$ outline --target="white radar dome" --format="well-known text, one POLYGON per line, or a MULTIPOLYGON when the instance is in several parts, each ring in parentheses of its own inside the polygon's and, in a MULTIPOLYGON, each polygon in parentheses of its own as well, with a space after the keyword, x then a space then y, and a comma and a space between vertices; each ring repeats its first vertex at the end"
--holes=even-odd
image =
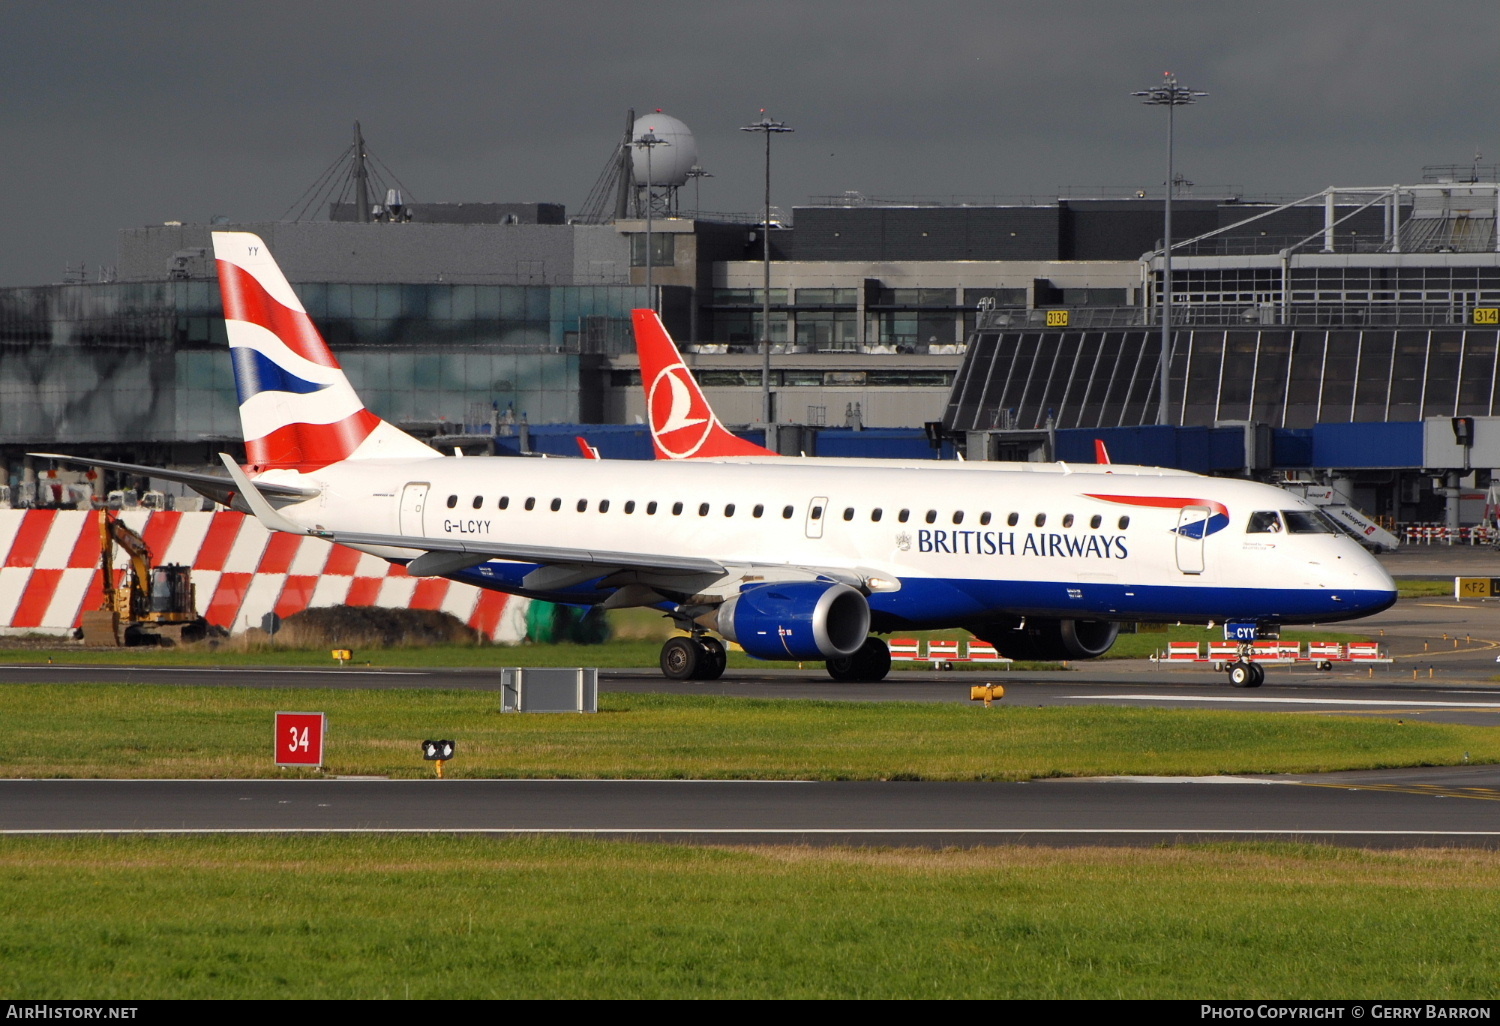
MULTIPOLYGON (((636 141, 648 132, 667 144, 650 147, 650 185, 657 187, 675 187, 684 185, 688 180, 688 172, 697 162, 696 142, 689 128, 678 119, 659 113, 652 113, 637 119, 632 127, 631 138, 636 141)), ((633 174, 637 183, 646 184, 648 175, 647 147, 632 145, 633 174)))

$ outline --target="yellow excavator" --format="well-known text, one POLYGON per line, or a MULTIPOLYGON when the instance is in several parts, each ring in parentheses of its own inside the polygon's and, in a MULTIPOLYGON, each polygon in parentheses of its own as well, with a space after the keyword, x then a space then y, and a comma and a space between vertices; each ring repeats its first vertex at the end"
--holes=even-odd
POLYGON ((98 610, 85 612, 80 620, 85 646, 175 645, 187 641, 201 640, 206 634, 207 622, 196 612, 196 599, 190 566, 174 565, 152 566, 152 554, 141 536, 107 510, 99 510, 103 602, 98 610), (114 552, 116 545, 129 555, 128 569, 115 571, 114 552))

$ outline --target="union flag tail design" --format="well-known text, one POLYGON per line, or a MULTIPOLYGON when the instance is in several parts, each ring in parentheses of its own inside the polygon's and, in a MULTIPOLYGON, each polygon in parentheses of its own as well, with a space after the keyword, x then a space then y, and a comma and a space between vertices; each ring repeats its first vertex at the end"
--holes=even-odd
POLYGON ((713 458, 778 455, 770 450, 740 438, 727 430, 715 415, 656 313, 649 309, 635 309, 632 314, 650 428, 657 459, 713 458))
POLYGON ((213 239, 247 456, 247 469, 253 473, 272 469, 315 470, 346 459, 433 456, 436 451, 367 411, 262 240, 252 233, 213 232, 213 239))

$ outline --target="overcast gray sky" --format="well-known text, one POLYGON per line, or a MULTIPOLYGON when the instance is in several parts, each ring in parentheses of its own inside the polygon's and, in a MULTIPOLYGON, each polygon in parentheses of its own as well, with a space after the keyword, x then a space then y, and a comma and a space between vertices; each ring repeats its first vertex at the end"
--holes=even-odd
POLYGON ((0 286, 60 281, 66 264, 113 264, 117 229, 169 220, 276 220, 348 144, 353 120, 362 120, 369 148, 423 201, 554 201, 579 210, 621 131, 626 108, 661 108, 690 125, 711 178, 701 184, 705 209, 748 210, 760 204, 761 138, 736 131, 765 107, 797 130, 774 141, 773 202, 785 208, 850 189, 872 196, 1055 196, 1061 187, 1160 185, 1164 178, 1165 113, 1129 97, 1170 70, 1211 97, 1178 114, 1178 169, 1200 187, 1232 183, 1251 195, 1303 195, 1327 186, 1419 181, 1423 164, 1500 160, 1500 7, 1491 0, 1024 2, 1013 0, 678 2, 373 2, 9 0, 0 7, 0 136, 4 146, 0 286))

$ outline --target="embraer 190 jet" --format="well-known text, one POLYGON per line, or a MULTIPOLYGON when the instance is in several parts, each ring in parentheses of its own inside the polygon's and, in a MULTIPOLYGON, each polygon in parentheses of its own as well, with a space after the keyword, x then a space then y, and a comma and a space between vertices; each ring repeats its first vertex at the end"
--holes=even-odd
MULTIPOLYGON (((724 673, 726 640, 761 659, 822 660, 837 681, 876 681, 887 675, 891 656, 879 633, 965 627, 1012 658, 1078 659, 1107 652, 1122 621, 1246 622, 1262 626, 1346 620, 1384 610, 1396 600, 1393 581, 1368 553, 1333 529, 1314 507, 1268 484, 1141 468, 1053 467, 1048 472, 842 460, 569 460, 445 456, 366 409, 261 239, 249 233, 214 232, 213 237, 246 447, 245 463, 221 455, 231 479, 97 461, 86 462, 185 482, 214 499, 246 508, 269 529, 318 537, 404 564, 408 571, 549 601, 608 608, 643 606, 659 609, 685 632, 662 646, 661 670, 673 679, 713 679, 724 673)), ((1234 683, 1259 684, 1259 666, 1235 663, 1234 683)))

